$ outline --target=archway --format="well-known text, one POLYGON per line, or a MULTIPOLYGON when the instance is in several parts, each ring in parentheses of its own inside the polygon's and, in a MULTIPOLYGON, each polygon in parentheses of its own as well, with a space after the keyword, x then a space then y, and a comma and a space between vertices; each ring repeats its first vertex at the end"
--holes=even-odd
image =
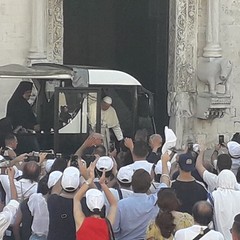
POLYGON ((63 60, 65 64, 71 64, 90 65, 118 69, 129 73, 138 79, 144 87, 155 93, 155 116, 158 132, 162 131, 164 125, 168 125, 167 102, 167 86, 168 64, 168 38, 169 0, 138 0, 132 1, 106 0, 100 1, 94 0, 90 1, 78 0, 69 0, 63 2, 64 30, 64 53, 63 60))

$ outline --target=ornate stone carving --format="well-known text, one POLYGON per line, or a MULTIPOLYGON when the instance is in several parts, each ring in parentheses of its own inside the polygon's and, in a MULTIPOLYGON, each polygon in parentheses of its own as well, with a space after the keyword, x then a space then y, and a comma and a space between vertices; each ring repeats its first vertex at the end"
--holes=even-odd
POLYGON ((178 138, 177 143, 177 148, 181 148, 189 137, 193 139, 193 125, 194 105, 194 101, 196 90, 196 75, 197 53, 197 39, 198 17, 198 0, 170 0, 169 46, 169 63, 168 86, 168 105, 170 120, 169 126, 175 131, 178 138), (189 103, 185 103, 189 100, 189 103))
POLYGON ((48 8, 47 6, 48 12, 48 24, 47 55, 48 61, 56 63, 63 63, 63 0, 48 0, 48 8))
POLYGON ((208 93, 204 93, 197 96, 197 106, 196 117, 202 119, 209 119, 222 118, 226 112, 226 108, 230 108, 231 101, 231 97, 226 95, 222 95, 212 96, 212 95, 208 93))
POLYGON ((175 91, 185 91, 196 92, 196 86, 195 77, 196 73, 197 45, 197 18, 198 0, 170 0, 170 22, 169 51, 169 78, 168 89, 170 92, 175 91))

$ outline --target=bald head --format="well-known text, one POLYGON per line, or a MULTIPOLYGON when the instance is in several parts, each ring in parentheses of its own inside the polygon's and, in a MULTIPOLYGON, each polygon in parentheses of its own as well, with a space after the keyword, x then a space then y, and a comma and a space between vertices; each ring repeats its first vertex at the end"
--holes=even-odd
POLYGON ((28 179, 32 181, 38 181, 40 175, 41 169, 39 165, 38 166, 37 162, 33 161, 30 161, 26 163, 25 164, 23 168, 23 173, 22 177, 26 179, 28 179))
POLYGON ((196 203, 195 203, 193 207, 192 214, 195 222, 201 225, 202 226, 206 226, 212 221, 213 217, 213 209, 210 203, 206 201, 200 201, 196 203))
POLYGON ((157 134, 152 134, 149 138, 149 144, 152 149, 161 147, 162 145, 162 139, 161 135, 157 134))

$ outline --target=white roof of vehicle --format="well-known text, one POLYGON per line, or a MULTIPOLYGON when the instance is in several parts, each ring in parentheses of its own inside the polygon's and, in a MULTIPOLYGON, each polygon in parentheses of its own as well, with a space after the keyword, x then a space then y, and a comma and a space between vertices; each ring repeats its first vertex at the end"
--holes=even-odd
POLYGON ((3 66, 0 66, 0 78, 9 78, 40 79, 46 80, 53 79, 71 79, 74 87, 81 86, 81 83, 84 82, 90 85, 121 85, 136 86, 141 85, 137 79, 130 75, 124 72, 116 70, 112 70, 99 68, 82 66, 67 66, 55 64, 48 64, 45 63, 41 64, 36 64, 30 67, 28 67, 16 64, 12 64, 3 66))
POLYGON ((95 69, 90 69, 88 70, 89 74, 89 84, 92 85, 141 85, 135 78, 128 74, 127 73, 115 70, 95 69))

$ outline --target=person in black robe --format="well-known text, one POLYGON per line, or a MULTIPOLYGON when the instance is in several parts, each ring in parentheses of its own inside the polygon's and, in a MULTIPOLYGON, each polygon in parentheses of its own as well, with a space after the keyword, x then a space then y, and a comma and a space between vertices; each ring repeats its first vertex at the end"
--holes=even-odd
POLYGON ((7 113, 6 115, 10 120, 14 129, 19 126, 21 126, 26 129, 30 129, 32 130, 39 131, 39 126, 37 122, 36 118, 32 110, 31 105, 27 102, 30 98, 32 90, 33 84, 33 83, 25 81, 21 81, 17 88, 8 102, 7 107, 7 113))
MULTIPOLYGON (((25 81, 21 81, 17 88, 8 102, 7 107, 7 111, 6 116, 11 122, 13 129, 15 129, 20 126, 28 131, 23 132, 30 132, 27 130, 33 130, 39 133, 40 129, 40 125, 37 122, 37 120, 28 101, 30 99, 32 91, 33 83, 25 81)), ((36 137, 31 134, 20 134, 21 130, 18 135, 19 144, 18 149, 20 153, 24 152, 37 151, 39 150, 39 146, 36 137)))

